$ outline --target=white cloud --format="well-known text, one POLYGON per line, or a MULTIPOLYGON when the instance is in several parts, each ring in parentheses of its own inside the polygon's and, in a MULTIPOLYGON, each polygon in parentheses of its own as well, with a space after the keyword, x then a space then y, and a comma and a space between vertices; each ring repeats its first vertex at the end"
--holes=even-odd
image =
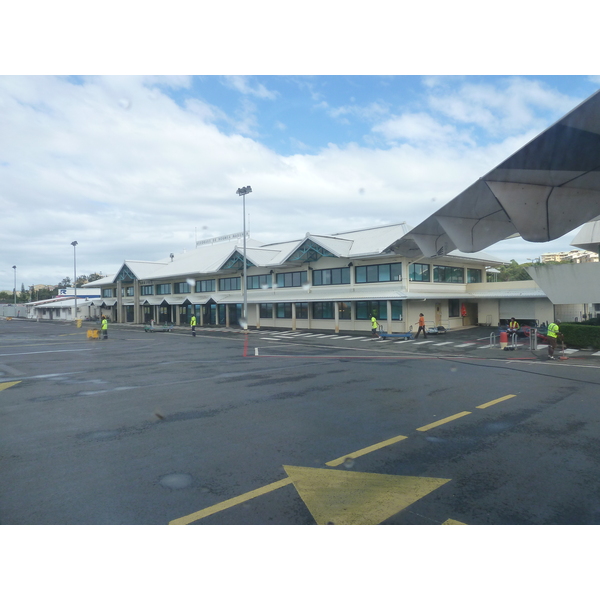
POLYGON ((252 85, 249 77, 245 76, 225 76, 224 80, 227 86, 245 95, 251 95, 263 99, 273 100, 278 97, 278 93, 274 91, 268 90, 263 84, 256 84, 252 85))
POLYGON ((443 86, 432 86, 433 91, 429 101, 430 107, 438 113, 449 117, 458 123, 473 124, 494 135, 505 135, 528 128, 542 130, 548 122, 540 116, 540 112, 559 118, 576 104, 575 99, 551 89, 542 82, 523 78, 508 78, 498 83, 464 83, 455 91, 449 93, 443 86))
POLYGON ((338 119, 346 116, 347 115, 354 116, 369 121, 378 120, 389 114, 389 107, 386 103, 380 102, 372 102, 364 106, 356 104, 352 104, 334 108, 328 108, 328 114, 333 118, 338 119))
MULTIPOLYGON (((241 202, 234 190, 243 185, 251 185, 254 191, 247 199, 251 235, 266 242, 294 239, 307 232, 327 233, 402 221, 416 225, 533 137, 520 130, 496 143, 477 147, 456 124, 424 113, 405 113, 387 119, 383 103, 375 102, 352 113, 358 117, 380 119, 371 132, 394 143, 388 148, 330 145, 309 155, 303 140, 296 140, 297 154, 283 157, 248 136, 257 130, 255 105, 246 97, 239 114, 230 115, 195 98, 179 106, 165 91, 190 85, 186 78, 84 78, 78 83, 55 77, 0 77, 0 212, 2 219, 0 289, 13 289, 12 264, 18 264, 18 284, 55 283, 72 274, 72 240, 77 240, 78 269, 82 273, 97 271, 113 273, 125 259, 155 260, 193 247, 196 229, 205 238, 239 231, 242 225, 241 202), (217 127, 221 122, 236 126, 239 133, 225 134, 217 127)), ((531 88, 527 97, 534 107, 549 106, 557 94, 531 88)), ((471 91, 470 104, 499 111, 501 103, 490 100, 485 90, 471 91)), ((456 104, 451 115, 460 115, 463 108, 456 104)), ((519 113, 516 108, 506 112, 506 117, 519 113)))
POLYGON ((381 134, 387 141, 398 140, 402 140, 406 142, 419 144, 425 142, 429 143, 433 142, 437 143, 441 142, 466 143, 470 142, 469 138, 465 134, 457 132, 456 128, 452 125, 442 124, 438 122, 430 115, 426 113, 413 113, 393 117, 374 126, 371 131, 381 134))

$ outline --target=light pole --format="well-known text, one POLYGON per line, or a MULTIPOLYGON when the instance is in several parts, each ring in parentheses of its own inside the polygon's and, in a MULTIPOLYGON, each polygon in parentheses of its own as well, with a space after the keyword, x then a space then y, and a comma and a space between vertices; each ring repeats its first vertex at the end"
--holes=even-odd
POLYGON ((76 247, 78 244, 77 240, 70 243, 73 246, 74 250, 74 279, 73 283, 74 287, 74 318, 76 324, 77 322, 77 302, 76 279, 76 247))
POLYGON ((247 186, 240 188, 235 192, 243 197, 243 202, 243 317, 244 321, 243 326, 244 330, 248 328, 247 301, 247 270, 246 247, 246 222, 245 199, 246 194, 253 192, 251 186, 247 186))
POLYGON ((16 307, 17 302, 16 301, 16 269, 17 269, 16 265, 12 267, 14 270, 14 304, 16 307))

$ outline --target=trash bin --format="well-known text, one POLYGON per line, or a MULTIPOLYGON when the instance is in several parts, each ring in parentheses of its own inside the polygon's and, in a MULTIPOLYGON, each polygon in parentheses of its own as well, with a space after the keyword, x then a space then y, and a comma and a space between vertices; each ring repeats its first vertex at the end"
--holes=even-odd
POLYGON ((89 329, 87 332, 87 338, 90 339, 99 339, 99 329, 89 329))

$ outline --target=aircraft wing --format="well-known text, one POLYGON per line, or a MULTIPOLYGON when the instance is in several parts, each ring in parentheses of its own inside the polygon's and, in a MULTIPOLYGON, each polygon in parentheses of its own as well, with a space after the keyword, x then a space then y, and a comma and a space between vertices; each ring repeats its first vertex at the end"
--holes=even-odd
POLYGON ((409 232, 395 246, 396 251, 406 251, 408 256, 420 255, 431 256, 446 254, 455 249, 465 252, 476 252, 506 238, 520 236, 530 242, 546 242, 557 238, 600 215, 600 90, 542 133, 409 232))

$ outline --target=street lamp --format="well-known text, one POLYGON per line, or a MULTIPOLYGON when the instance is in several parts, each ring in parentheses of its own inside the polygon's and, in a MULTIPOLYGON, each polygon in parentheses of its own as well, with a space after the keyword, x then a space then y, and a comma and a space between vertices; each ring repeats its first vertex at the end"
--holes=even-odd
POLYGON ((77 240, 70 243, 73 246, 74 250, 74 283, 73 281, 74 289, 74 318, 76 324, 77 318, 77 302, 76 279, 76 247, 78 244, 77 240))
POLYGON ((244 321, 243 326, 244 330, 248 328, 247 301, 247 270, 246 247, 246 222, 245 199, 246 194, 251 193, 252 189, 251 186, 247 186, 240 188, 235 192, 243 198, 243 317, 244 321))
POLYGON ((16 269, 17 269, 16 265, 12 267, 14 270, 14 304, 16 307, 17 302, 16 301, 16 269))

